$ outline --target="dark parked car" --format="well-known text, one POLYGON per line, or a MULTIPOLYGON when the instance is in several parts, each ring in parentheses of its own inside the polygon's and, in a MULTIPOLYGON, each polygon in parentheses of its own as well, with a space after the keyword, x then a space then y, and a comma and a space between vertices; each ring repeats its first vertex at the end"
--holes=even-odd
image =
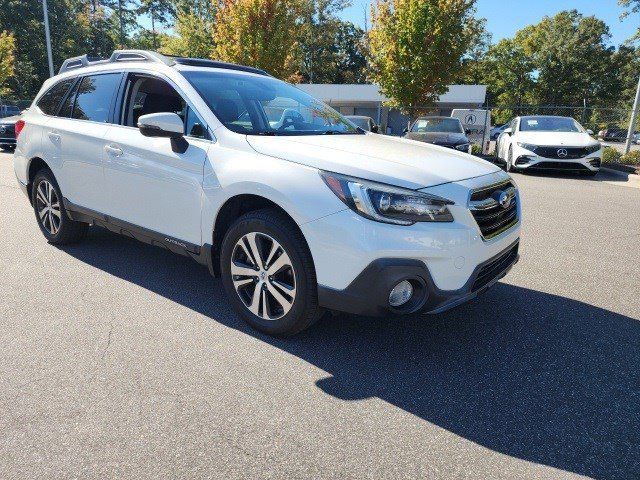
POLYGON ((8 117, 0 119, 0 149, 4 151, 10 150, 14 149, 16 144, 15 127, 16 122, 21 118, 17 115, 16 116, 8 117))
POLYGON ((405 130, 405 138, 411 139, 446 147, 469 153, 471 148, 471 144, 459 119, 450 117, 434 116, 419 117, 409 128, 405 130))
POLYGON ((15 116, 20 114, 21 113, 21 109, 17 106, 13 105, 0 105, 0 118, 3 118, 15 116))
POLYGON ((492 141, 496 141, 499 135, 509 126, 509 122, 499 126, 494 126, 490 131, 490 140, 492 141))
POLYGON ((373 132, 374 133, 378 133, 379 128, 371 117, 363 116, 350 115, 345 117, 358 127, 365 131, 373 132))
POLYGON ((605 129, 598 132, 598 138, 605 141, 616 142, 622 142, 626 140, 627 134, 627 130, 617 127, 610 127, 605 129))

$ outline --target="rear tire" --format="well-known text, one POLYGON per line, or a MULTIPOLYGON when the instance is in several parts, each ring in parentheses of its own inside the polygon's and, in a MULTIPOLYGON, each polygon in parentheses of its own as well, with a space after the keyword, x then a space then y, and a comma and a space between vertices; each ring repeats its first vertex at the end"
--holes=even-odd
POLYGON ((71 220, 64 206, 62 193, 52 172, 46 168, 36 172, 32 187, 32 203, 39 228, 50 244, 61 245, 79 242, 87 236, 88 224, 71 220))
POLYGON ((231 226, 223 239, 220 258, 222 281, 226 292, 236 312, 252 327, 269 335, 291 336, 309 327, 319 319, 322 312, 318 305, 316 276, 312 258, 305 240, 294 221, 276 209, 265 209, 247 213, 236 220, 231 226))

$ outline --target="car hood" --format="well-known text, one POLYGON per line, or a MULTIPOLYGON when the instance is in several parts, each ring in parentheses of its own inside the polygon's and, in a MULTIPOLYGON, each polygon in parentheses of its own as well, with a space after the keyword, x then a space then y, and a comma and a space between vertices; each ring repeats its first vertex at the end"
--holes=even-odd
POLYGON ((489 174, 499 170, 497 166, 474 156, 446 148, 405 139, 375 134, 359 135, 270 136, 247 135, 247 141, 257 152, 319 169, 413 189, 417 189, 489 174))
POLYGON ((528 143, 541 146, 572 146, 581 147, 595 144, 596 140, 586 133, 572 132, 518 132, 515 141, 518 142, 528 143))
POLYGON ((446 145, 469 143, 469 142, 465 134, 461 133, 433 132, 408 132, 405 136, 405 138, 428 143, 441 144, 448 144, 446 145))

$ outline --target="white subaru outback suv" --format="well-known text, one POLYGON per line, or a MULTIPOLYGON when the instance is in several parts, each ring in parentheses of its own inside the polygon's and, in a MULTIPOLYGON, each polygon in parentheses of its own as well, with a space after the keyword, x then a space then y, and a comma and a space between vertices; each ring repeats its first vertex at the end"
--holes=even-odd
POLYGON ((194 258, 220 278, 235 310, 253 327, 273 335, 292 335, 313 323, 325 309, 373 316, 440 312, 471 299, 504 276, 518 259, 521 208, 517 187, 506 173, 489 163, 467 154, 415 141, 367 133, 318 100, 258 69, 208 60, 166 57, 153 52, 123 50, 102 61, 81 56, 65 61, 58 76, 48 79, 16 128, 15 174, 34 209, 39 228, 52 245, 82 240, 91 224, 194 258))

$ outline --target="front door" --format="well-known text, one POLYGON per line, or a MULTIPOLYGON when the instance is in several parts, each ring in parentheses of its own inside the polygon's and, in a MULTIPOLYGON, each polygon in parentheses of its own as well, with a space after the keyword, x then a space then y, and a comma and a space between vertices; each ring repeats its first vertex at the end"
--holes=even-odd
POLYGON ((167 237, 165 240, 182 242, 198 246, 202 245, 201 232, 201 215, 203 170, 210 143, 206 129, 201 121, 194 121, 196 114, 172 86, 164 80, 147 75, 130 74, 124 91, 124 101, 119 124, 110 127, 103 140, 106 194, 108 199, 103 210, 110 216, 167 237), (173 112, 181 115, 189 129, 185 137, 189 145, 184 153, 173 151, 170 139, 144 137, 135 126, 140 115, 160 112, 173 112))

